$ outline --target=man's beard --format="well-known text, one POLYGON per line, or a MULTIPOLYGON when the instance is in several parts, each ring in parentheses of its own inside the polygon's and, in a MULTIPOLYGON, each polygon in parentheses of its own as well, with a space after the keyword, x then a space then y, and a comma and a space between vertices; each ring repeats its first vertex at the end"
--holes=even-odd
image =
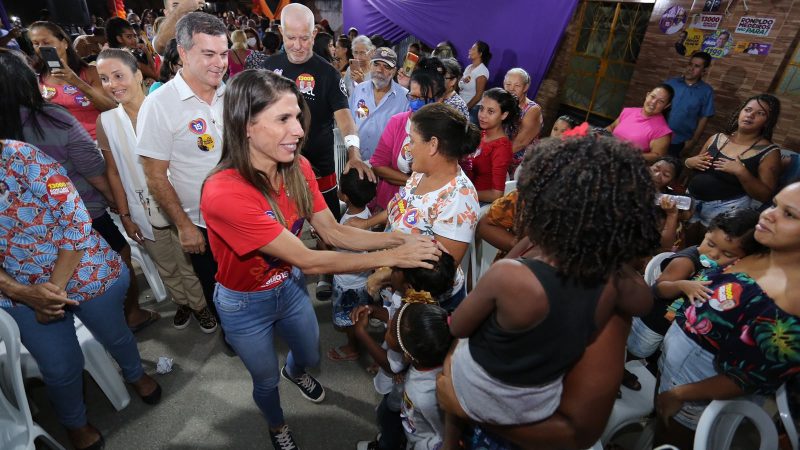
POLYGON ((383 79, 378 79, 373 76, 371 78, 374 88, 379 89, 383 89, 387 87, 390 83, 392 79, 381 80, 383 79))

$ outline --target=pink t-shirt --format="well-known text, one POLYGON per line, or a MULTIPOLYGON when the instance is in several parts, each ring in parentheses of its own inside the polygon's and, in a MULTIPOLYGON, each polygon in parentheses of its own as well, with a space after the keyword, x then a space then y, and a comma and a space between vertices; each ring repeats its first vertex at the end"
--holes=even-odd
POLYGON ((644 153, 650 153, 650 142, 664 136, 672 133, 664 117, 660 114, 653 116, 644 116, 641 106, 634 108, 624 108, 620 114, 618 124, 612 134, 621 140, 626 141, 638 148, 644 153))
MULTIPOLYGON (((397 161, 401 151, 408 143, 408 134, 406 131, 406 125, 412 112, 408 111, 396 114, 390 118, 370 159, 370 164, 374 167, 389 167, 396 170, 400 170, 397 161)), ((392 184, 380 178, 377 186, 376 199, 376 204, 382 209, 386 209, 389 202, 395 194, 399 192, 400 187, 392 184)))

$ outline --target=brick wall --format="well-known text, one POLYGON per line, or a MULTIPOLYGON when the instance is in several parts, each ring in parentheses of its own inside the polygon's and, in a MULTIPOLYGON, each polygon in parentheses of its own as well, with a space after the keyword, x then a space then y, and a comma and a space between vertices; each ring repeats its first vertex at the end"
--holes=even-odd
MULTIPOLYGON (((733 54, 714 60, 705 79, 715 90, 715 105, 717 113, 709 122, 702 143, 710 135, 723 129, 730 116, 738 107, 742 101, 752 95, 770 91, 771 86, 776 85, 782 74, 782 66, 800 29, 800 0, 748 0, 749 12, 745 13, 743 2, 737 1, 728 15, 724 16, 719 28, 731 31, 734 41, 750 40, 772 44, 770 52, 767 56, 733 54), (768 37, 757 37, 733 33, 740 18, 744 15, 775 18, 776 22, 768 37)), ((677 36, 663 34, 659 28, 658 23, 664 11, 675 4, 686 8, 690 16, 702 10, 703 1, 695 1, 695 10, 689 11, 693 0, 658 0, 655 5, 626 98, 625 105, 640 105, 648 91, 666 77, 680 75, 689 59, 677 54, 673 46, 677 36)), ((787 148, 800 151, 800 99, 795 96, 778 96, 781 101, 782 112, 773 137, 775 142, 787 148)), ((725 0, 719 13, 724 11, 725 0)))
MULTIPOLYGON (((701 141, 724 127, 730 115, 746 97, 764 92, 770 92, 770 88, 780 79, 783 64, 800 30, 800 0, 748 0, 749 12, 745 14, 743 2, 737 1, 728 15, 723 17, 720 28, 733 32, 740 17, 744 15, 775 18, 776 22, 768 37, 760 38, 732 33, 733 41, 750 40, 772 44, 769 55, 761 56, 733 54, 714 60, 705 80, 715 89, 715 105, 717 113, 709 122, 705 135, 701 141)), ((703 0, 657 0, 655 4, 625 101, 626 106, 641 105, 647 92, 666 78, 681 74, 689 58, 678 55, 674 48, 677 35, 667 35, 661 32, 658 23, 664 11, 675 4, 684 7, 691 16, 702 11, 703 0), (694 2, 695 9, 689 10, 694 2)), ((536 101, 542 105, 545 121, 543 135, 547 135, 559 109, 559 94, 564 82, 571 51, 578 37, 577 8, 576 13, 566 31, 558 52, 537 94, 536 101)), ((774 134, 775 142, 787 148, 800 150, 800 99, 795 96, 778 96, 782 103, 781 117, 774 134)))

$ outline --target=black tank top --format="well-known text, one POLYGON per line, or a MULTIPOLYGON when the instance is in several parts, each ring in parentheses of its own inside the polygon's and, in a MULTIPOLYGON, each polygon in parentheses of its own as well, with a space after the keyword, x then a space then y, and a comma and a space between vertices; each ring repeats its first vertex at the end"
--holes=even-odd
POLYGON ((554 267, 534 259, 519 258, 533 273, 542 285, 548 300, 549 312, 542 322, 526 330, 518 331, 508 331, 501 328, 496 319, 496 311, 469 339, 469 350, 474 360, 492 376, 506 383, 521 386, 534 386, 552 382, 565 373, 581 356, 596 330, 595 317, 596 306, 604 284, 588 288, 559 275, 554 267))
MULTIPOLYGON (((688 190, 694 198, 704 201, 727 200, 737 198, 747 194, 735 175, 719 171, 712 166, 707 170, 696 173, 689 183, 688 190)), ((754 177, 758 177, 758 170, 761 160, 768 152, 778 148, 775 144, 768 144, 764 146, 754 146, 753 149, 758 150, 756 155, 739 159, 754 177)), ((718 134, 707 150, 714 160, 720 159, 733 160, 721 152, 725 145, 719 146, 719 139, 722 134, 718 134)))

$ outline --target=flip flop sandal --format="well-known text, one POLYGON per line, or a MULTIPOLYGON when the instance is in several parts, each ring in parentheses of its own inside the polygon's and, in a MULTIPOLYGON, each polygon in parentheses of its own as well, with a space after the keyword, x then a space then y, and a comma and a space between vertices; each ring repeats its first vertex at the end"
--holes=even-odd
POLYGON ((359 353, 347 353, 342 350, 343 346, 331 348, 327 353, 327 356, 329 360, 341 362, 348 361, 356 361, 359 357, 359 353))
POLYGON ((146 328, 160 319, 160 315, 154 311, 148 311, 148 317, 142 322, 134 326, 129 326, 132 333, 136 333, 146 328))

